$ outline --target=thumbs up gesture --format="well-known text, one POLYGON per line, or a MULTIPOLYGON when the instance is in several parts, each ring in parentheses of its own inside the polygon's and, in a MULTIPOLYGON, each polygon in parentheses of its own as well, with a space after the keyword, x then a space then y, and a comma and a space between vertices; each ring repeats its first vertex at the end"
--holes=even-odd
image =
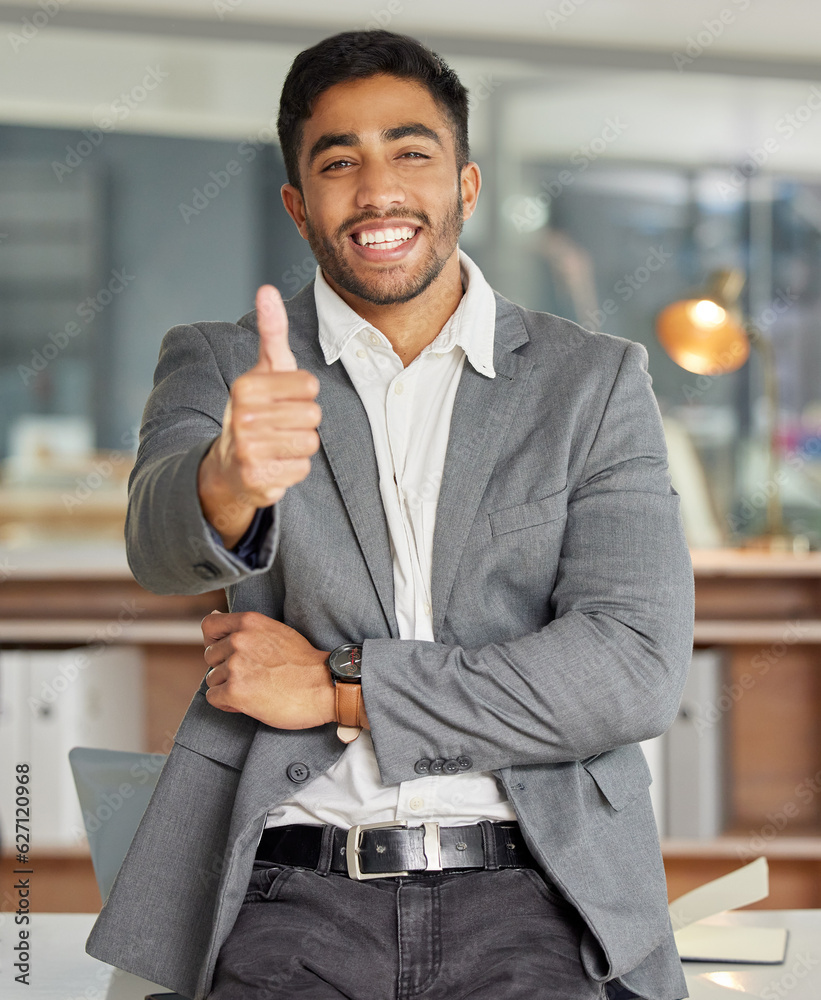
POLYGON ((253 519, 255 509, 278 502, 290 486, 303 480, 310 472, 310 458, 320 447, 316 429, 321 419, 321 410, 315 399, 319 391, 319 382, 312 373, 299 369, 289 346, 287 313, 279 293, 272 285, 264 285, 257 292, 256 301, 259 338, 259 356, 255 366, 234 381, 224 413, 222 431, 200 464, 198 479, 198 492, 203 513, 220 534, 226 547, 230 548, 241 538, 253 519))

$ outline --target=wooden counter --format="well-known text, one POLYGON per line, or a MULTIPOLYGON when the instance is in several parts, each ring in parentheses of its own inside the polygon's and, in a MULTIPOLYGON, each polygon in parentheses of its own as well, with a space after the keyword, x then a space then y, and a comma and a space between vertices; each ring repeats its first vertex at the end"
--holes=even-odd
MULTIPOLYGON (((718 550, 692 552, 696 591, 695 646, 721 645, 729 651, 727 678, 729 734, 727 749, 731 820, 725 836, 706 841, 663 841, 671 899, 763 852, 771 861, 771 895, 761 906, 784 908, 821 907, 821 606, 821 553, 796 555, 718 550)), ((201 618, 214 609, 227 610, 222 590, 196 596, 162 597, 145 592, 132 578, 120 544, 95 546, 54 545, 46 549, 0 548, 0 646, 55 649, 89 642, 114 623, 125 605, 140 612, 110 640, 138 645, 145 651, 147 668, 147 750, 168 753, 175 730, 203 674, 201 618)), ((95 910, 100 904, 87 856, 41 858, 51 874, 39 884, 53 886, 50 898, 39 900, 43 910, 65 910, 68 898, 76 901, 75 909, 95 910)))

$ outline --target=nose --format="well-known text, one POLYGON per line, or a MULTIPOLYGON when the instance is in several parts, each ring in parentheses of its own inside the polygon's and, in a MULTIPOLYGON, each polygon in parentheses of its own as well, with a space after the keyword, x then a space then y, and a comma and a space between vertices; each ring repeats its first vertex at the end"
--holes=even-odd
POLYGON ((396 172, 389 165, 383 161, 375 163, 363 164, 359 172, 356 200, 358 208, 362 209, 373 208, 381 211, 390 206, 403 204, 406 196, 403 186, 396 172))

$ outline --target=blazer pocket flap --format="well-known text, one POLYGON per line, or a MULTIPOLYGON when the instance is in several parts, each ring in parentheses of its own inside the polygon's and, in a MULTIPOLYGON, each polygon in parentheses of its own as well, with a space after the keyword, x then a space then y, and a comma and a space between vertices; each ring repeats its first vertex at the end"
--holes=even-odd
POLYGON ((539 500, 495 511, 489 513, 492 534, 497 535, 513 531, 532 527, 558 519, 565 515, 567 510, 567 485, 564 488, 539 500))
POLYGON ((244 766, 245 760, 258 726, 257 720, 240 713, 224 713, 208 703, 201 688, 195 694, 174 738, 175 742, 196 753, 239 770, 244 766))
POLYGON ((605 752, 585 761, 581 761, 581 765, 593 779, 601 792, 613 808, 618 811, 622 809, 651 784, 652 778, 650 770, 643 752, 638 744, 629 744, 605 752))

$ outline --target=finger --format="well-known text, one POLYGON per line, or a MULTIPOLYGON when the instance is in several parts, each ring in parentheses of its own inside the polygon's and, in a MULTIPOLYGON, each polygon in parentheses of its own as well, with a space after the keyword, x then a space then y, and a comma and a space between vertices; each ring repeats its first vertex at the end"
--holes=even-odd
POLYGON ((215 643, 209 644, 204 651, 203 657, 207 665, 213 668, 217 667, 223 664, 233 651, 229 647, 226 651, 224 647, 224 640, 220 640, 215 643))
POLYGON ((227 698, 224 685, 218 685, 205 691, 205 698, 211 706, 217 708, 222 711, 241 714, 241 709, 230 706, 227 702, 227 698))
POLYGON ((235 437, 245 440, 253 440, 270 431, 315 430, 320 424, 322 416, 321 410, 317 403, 306 401, 286 401, 274 402, 269 401, 255 405, 251 403, 244 403, 236 408, 233 417, 235 428, 235 437))
POLYGON ((205 677, 205 681, 208 687, 211 688, 223 684, 227 679, 227 671, 221 665, 217 665, 209 670, 205 677))
POLYGON ((259 358, 255 369, 272 372, 297 371, 298 365, 288 343, 288 323, 287 314, 279 292, 273 285, 264 285, 259 288, 256 296, 257 322, 260 341, 259 358))
POLYGON ((260 423, 246 437, 243 443, 242 466, 263 465, 271 461, 305 458, 316 454, 320 446, 320 438, 316 431, 301 429, 281 430, 269 423, 260 423))
POLYGON ((201 628, 206 646, 230 634, 239 628, 238 615, 228 614, 217 612, 213 612, 202 619, 201 628))
POLYGON ((271 407, 281 400, 313 400, 319 392, 319 381, 316 376, 304 369, 284 372, 261 371, 256 367, 235 379, 231 390, 232 410, 244 407, 271 407))

